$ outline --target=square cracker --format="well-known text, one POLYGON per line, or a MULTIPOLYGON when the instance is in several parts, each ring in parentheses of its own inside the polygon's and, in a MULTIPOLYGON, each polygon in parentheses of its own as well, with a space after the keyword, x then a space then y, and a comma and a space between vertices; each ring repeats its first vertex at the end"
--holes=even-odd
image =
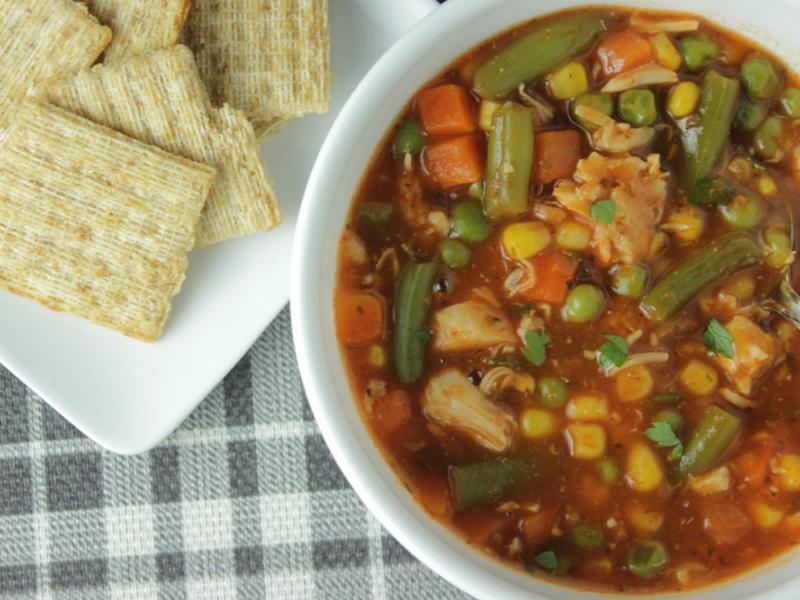
POLYGON ((105 53, 104 62, 108 63, 150 51, 173 46, 179 41, 184 23, 190 8, 190 0, 84 0, 88 5, 91 12, 103 23, 111 27, 113 31, 113 38, 105 53))
POLYGON ((326 112, 329 108, 331 78, 330 74, 329 53, 328 0, 194 0, 184 31, 184 40, 195 53, 202 78, 216 104, 227 103, 244 111, 253 124, 260 139, 265 133, 263 126, 275 117, 294 118, 313 112, 326 112))
POLYGON ((218 175, 198 227, 197 246, 203 246, 273 228, 281 220, 271 181, 263 165, 251 126, 243 114, 226 106, 219 110, 213 108, 198 73, 191 51, 184 46, 176 46, 110 65, 100 65, 69 78, 55 82, 44 91, 49 102, 142 141, 183 157, 213 166, 218 175))
POLYGON ((177 157, 53 106, 28 99, 20 107, 0 150, 0 287, 35 300, 52 309, 65 311, 133 337, 151 341, 159 337, 170 311, 172 297, 180 291, 187 266, 187 253, 193 247, 196 224, 215 175, 212 168, 177 157))
POLYGON ((4 0, 0 14, 0 139, 12 119, 12 112, 20 98, 28 94, 39 82, 58 75, 70 73, 91 66, 109 43, 112 36, 111 30, 101 25, 88 12, 85 6, 71 0, 4 0))

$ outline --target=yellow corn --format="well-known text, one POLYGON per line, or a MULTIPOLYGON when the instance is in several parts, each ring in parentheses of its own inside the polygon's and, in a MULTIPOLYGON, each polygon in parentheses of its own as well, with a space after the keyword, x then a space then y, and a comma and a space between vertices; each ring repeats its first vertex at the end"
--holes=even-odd
POLYGON ((637 491, 644 492, 652 491, 661 485, 664 478, 664 474, 661 461, 657 454, 647 445, 643 443, 636 443, 631 449, 628 455, 627 466, 627 481, 631 488, 637 491))
POLYGON ((530 439, 540 439, 552 435, 556 430, 556 420, 552 414, 546 410, 536 409, 528 409, 523 412, 520 417, 520 429, 524 436, 530 439))
POLYGON ((653 36, 649 40, 657 62, 661 65, 674 71, 678 71, 682 64, 682 58, 680 53, 667 35, 663 32, 653 36))
POLYGON ((687 117, 695 111, 699 102, 700 96, 700 89, 698 85, 691 81, 684 81, 677 84, 670 90, 667 101, 667 108, 671 115, 676 118, 680 118, 687 117))
POLYGON ((479 125, 483 130, 488 131, 492 129, 493 120, 496 112, 503 104, 489 100, 482 100, 480 104, 479 113, 479 125))
POLYGON ((781 457, 777 460, 778 482, 779 486, 787 491, 796 491, 800 490, 800 456, 793 454, 789 454, 781 457))
POLYGON ((728 165, 728 170, 735 175, 737 179, 743 182, 749 182, 752 178, 754 174, 754 170, 752 162, 749 159, 739 156, 732 159, 728 165))
POLYGON ((778 186, 774 179, 768 175, 761 175, 756 182, 756 190, 764 197, 768 197, 773 195, 778 192, 778 186))
POLYGON ((781 521, 785 513, 780 509, 769 505, 759 500, 752 500, 747 506, 749 514, 758 527, 765 529, 769 529, 778 525, 781 521))
POLYGON ((745 300, 751 298, 755 292, 755 282, 752 275, 747 274, 735 277, 721 288, 722 293, 731 295, 740 300, 745 300))
POLYGON ((581 251, 586 249, 590 244, 592 237, 592 231, 589 226, 577 221, 572 220, 568 220, 561 223, 558 227, 555 234, 556 242, 559 246, 567 250, 576 251, 581 251))
POLYGON ((647 537, 656 534, 661 527, 664 521, 664 515, 660 512, 647 509, 635 502, 629 506, 626 512, 627 519, 637 534, 643 537, 647 537))
POLYGON ((551 96, 557 100, 568 100, 578 96, 586 92, 589 87, 587 74, 584 65, 578 62, 570 62, 547 76, 546 81, 547 88, 551 96))
POLYGON ((568 418, 579 421, 584 421, 605 420, 608 416, 608 401, 604 396, 596 394, 580 394, 571 398, 566 407, 565 413, 568 418))
POLYGON ((378 344, 373 344, 368 351, 368 362, 374 369, 382 369, 386 363, 386 355, 382 346, 378 344))
POLYGON ((573 423, 566 428, 566 436, 568 445, 570 449, 571 456, 578 459, 596 459, 601 457, 605 453, 606 445, 606 436, 605 431, 602 426, 595 424, 573 423))
POLYGON ((687 204, 678 207, 671 212, 667 219, 667 226, 663 229, 668 229, 677 239, 683 242, 693 242, 700 238, 705 229, 706 219, 706 214, 704 210, 696 206, 687 204))
POLYGON ((649 251, 649 258, 654 259, 660 256, 667 248, 669 244, 669 238, 663 231, 659 231, 653 236, 649 251))
POLYGON ((502 244, 507 255, 514 259, 527 259, 537 254, 550 245, 552 237, 548 228, 544 223, 537 221, 517 223, 507 226, 502 233, 502 244))
POLYGON ((643 365, 637 365, 620 371, 614 376, 616 392, 620 399, 627 402, 635 402, 643 400, 651 394, 654 386, 654 381, 649 369, 643 365))
POLYGON ((714 368, 699 360, 693 359, 682 369, 679 375, 679 381, 687 391, 697 396, 704 396, 712 394, 717 388, 719 381, 719 377, 717 372, 714 368))

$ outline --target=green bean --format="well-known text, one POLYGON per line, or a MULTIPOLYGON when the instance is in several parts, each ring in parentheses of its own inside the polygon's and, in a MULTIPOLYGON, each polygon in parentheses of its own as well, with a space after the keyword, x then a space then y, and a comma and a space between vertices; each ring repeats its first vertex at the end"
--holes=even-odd
POLYGON ((408 153, 416 156, 420 154, 426 144, 426 139, 421 124, 417 119, 412 119, 400 125, 395 135, 393 143, 393 148, 396 155, 400 155, 408 153))
POLYGON ((380 202, 372 202, 368 201, 360 203, 357 207, 357 213, 358 217, 372 225, 381 225, 387 223, 390 219, 393 213, 394 208, 392 204, 380 202))
POLYGON ((620 266, 612 275, 612 290, 617 294, 621 296, 636 299, 640 298, 645 292, 650 280, 650 274, 647 268, 638 264, 620 266))
POLYGON ((529 189, 534 155, 534 125, 532 111, 517 104, 508 103, 497 111, 493 120, 493 125, 488 142, 486 187, 484 200, 486 213, 493 222, 522 215, 527 211, 529 189))
POLYGON ((616 484, 619 480, 619 471, 620 471, 618 463, 612 457, 607 457, 598 462, 598 468, 600 476, 604 483, 611 485, 616 484))
POLYGON ((580 549, 588 551, 592 551, 601 547, 605 541, 605 535, 602 527, 594 523, 586 522, 577 525, 571 529, 570 536, 574 544, 580 549))
POLYGON ((768 114, 767 109, 762 105, 747 102, 741 105, 737 111, 734 121, 734 126, 741 131, 750 132, 754 131, 764 120, 768 114))
POLYGON ((696 127, 688 127, 683 131, 682 140, 684 156, 681 172, 681 178, 685 191, 690 194, 699 181, 711 175, 716 167, 728 143, 730 131, 739 90, 739 84, 737 80, 725 77, 711 69, 703 78, 701 98, 698 111, 699 123, 696 127))
POLYGON ((678 464, 678 478, 683 479, 701 474, 707 471, 719 460, 736 436, 741 428, 741 419, 716 405, 710 405, 706 409, 691 436, 688 444, 678 464))
POLYGON ((545 479, 555 472, 557 465, 554 455, 542 454, 540 455, 517 456, 485 461, 465 466, 452 466, 449 471, 449 477, 451 496, 457 509, 497 499, 517 485, 527 482, 532 482, 545 479))
POLYGON ((790 141, 788 128, 785 120, 776 116, 770 116, 756 129, 753 135, 753 143, 756 153, 762 158, 767 160, 779 158, 781 153, 786 147, 790 141))
POLYGON ((735 193, 733 188, 724 177, 719 176, 702 179, 695 187, 689 197, 689 202, 696 205, 705 206, 716 206, 725 205, 731 202, 735 193))
POLYGON ((656 104, 655 96, 651 90, 634 89, 622 92, 618 99, 618 109, 620 117, 626 122, 636 127, 652 125, 656 120, 658 116, 658 111, 656 104))
POLYGON ((470 260, 470 249, 460 241, 452 239, 444 239, 439 244, 439 253, 444 263, 449 267, 455 269, 459 269, 468 265, 470 260))
POLYGON ((787 87, 780 95, 779 100, 781 109, 786 116, 793 118, 800 118, 800 88, 794 87, 787 87))
POLYGON ((480 205, 473 201, 463 201, 453 206, 450 211, 452 232, 454 236, 465 243, 472 244, 483 241, 490 233, 491 227, 485 218, 480 205))
POLYGON ((685 420, 682 414, 677 409, 671 408, 667 408, 658 412, 653 419, 653 421, 662 421, 668 423, 676 435, 680 435, 685 427, 685 420))
POLYGON ((664 322, 675 314, 704 289, 709 285, 759 261, 763 256, 758 244, 745 233, 730 233, 715 240, 670 270, 642 299, 640 306, 643 312, 656 322, 664 322))
POLYGON ((554 377, 545 376, 539 381, 538 392, 539 402, 543 405, 550 408, 560 408, 566 403, 568 392, 567 387, 561 379, 554 377))
POLYGON ((404 383, 414 382, 422 375, 424 368, 424 356, 426 342, 418 333, 425 325, 430 307, 433 282, 438 266, 435 262, 417 263, 409 261, 404 267, 400 275, 396 290, 393 315, 393 359, 395 370, 399 380, 404 383))
POLYGON ((760 223, 765 215, 766 209, 764 202, 757 196, 750 192, 744 192, 736 196, 730 204, 719 206, 719 210, 726 223, 733 229, 748 229, 754 227, 760 223))
POLYGON ((606 29, 605 22, 599 14, 590 12, 571 15, 535 27, 490 58, 477 69, 474 76, 473 87, 480 97, 491 99, 500 99, 506 97, 517 89, 519 85, 533 81, 548 71, 571 58, 584 52, 592 46, 596 38, 606 29))
POLYGON ((647 540, 635 543, 629 551, 627 563, 629 571, 636 576, 645 579, 650 579, 655 577, 662 573, 669 561, 667 549, 664 544, 656 540, 647 540))
POLYGON ((613 100, 610 95, 598 92, 590 92, 582 95, 577 98, 571 103, 570 112, 572 119, 580 126, 589 131, 592 131, 600 127, 600 123, 594 123, 578 116, 575 112, 577 108, 584 106, 590 107, 607 116, 611 117, 614 107, 613 100))
POLYGON ((714 60, 718 56, 719 51, 715 43, 709 37, 702 35, 688 36, 680 40, 680 49, 686 68, 694 72, 700 71, 714 60))
POLYGON ((759 100, 764 100, 769 99, 776 95, 781 88, 781 78, 773 64, 770 60, 762 57, 755 57, 747 59, 742 65, 740 76, 746 92, 750 97, 759 100))
POLYGON ((593 320, 599 316, 604 311, 606 304, 606 297, 602 290, 596 286, 589 284, 580 284, 573 288, 569 293, 564 304, 563 313, 564 320, 575 323, 585 323, 593 320))

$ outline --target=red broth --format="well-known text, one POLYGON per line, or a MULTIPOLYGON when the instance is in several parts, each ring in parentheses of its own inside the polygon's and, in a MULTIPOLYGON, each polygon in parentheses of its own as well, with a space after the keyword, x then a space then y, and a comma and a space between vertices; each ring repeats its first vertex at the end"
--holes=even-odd
POLYGON ((788 215, 800 209, 800 154, 796 140, 800 93, 785 64, 753 43, 689 15, 598 9, 593 13, 562 13, 521 25, 465 55, 416 95, 379 148, 354 199, 340 247, 335 299, 337 330, 355 400, 374 439, 401 480, 430 515, 456 532, 465 542, 538 576, 621 591, 690 589, 735 576, 789 550, 800 538, 800 398, 796 383, 800 337, 790 324, 763 309, 762 303, 793 259, 788 215))

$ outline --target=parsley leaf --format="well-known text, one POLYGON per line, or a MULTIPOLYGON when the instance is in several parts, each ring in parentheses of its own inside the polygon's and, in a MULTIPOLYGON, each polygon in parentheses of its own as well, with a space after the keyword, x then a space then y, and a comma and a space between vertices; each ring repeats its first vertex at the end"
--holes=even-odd
POLYGON ((426 343, 432 339, 433 333, 432 329, 428 328, 421 328, 416 331, 416 337, 424 343, 426 343))
POLYGON ((530 330, 525 333, 524 339, 526 347, 522 349, 522 353, 525 358, 535 366, 540 366, 546 361, 546 347, 551 341, 550 335, 545 331, 538 331, 530 330))
POLYGON ((653 441, 659 448, 673 448, 671 455, 671 460, 678 460, 683 455, 683 446, 680 440, 676 436, 674 431, 668 422, 664 421, 653 421, 650 427, 644 432, 646 437, 653 441))
POLYGON ((592 221, 605 224, 611 224, 617 213, 617 206, 615 201, 611 199, 604 199, 596 202, 592 204, 590 212, 592 221))
POLYGON ((732 359, 735 357, 733 343, 733 339, 731 335, 719 321, 715 319, 711 319, 703 333, 704 340, 708 349, 727 358, 732 359))
POLYGON ((556 575, 558 570, 558 560, 555 552, 551 550, 548 550, 541 553, 535 557, 535 560, 540 566, 549 571, 552 575, 556 575))
POLYGON ((629 347, 627 340, 623 337, 611 334, 603 334, 608 343, 601 345, 599 349, 598 362, 602 368, 607 369, 613 366, 619 367, 623 365, 627 359, 628 355, 629 347))

